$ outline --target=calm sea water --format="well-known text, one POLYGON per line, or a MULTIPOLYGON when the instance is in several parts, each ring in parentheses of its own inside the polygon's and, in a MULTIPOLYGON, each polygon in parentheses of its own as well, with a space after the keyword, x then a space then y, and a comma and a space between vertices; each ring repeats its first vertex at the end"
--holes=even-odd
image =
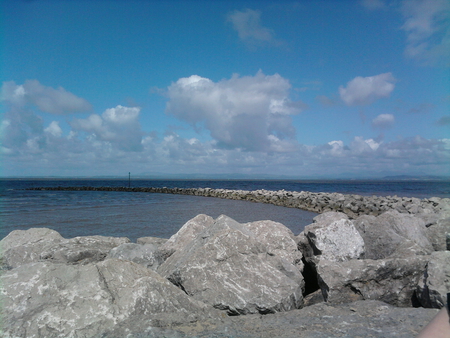
MULTIPOLYGON (((237 201, 206 197, 162 194, 119 192, 73 191, 34 191, 25 189, 35 187, 76 186, 109 186, 113 187, 128 186, 128 180, 75 179, 71 180, 43 179, 0 179, 0 238, 5 237, 9 232, 19 229, 24 230, 33 227, 47 227, 60 232, 62 236, 67 238, 90 235, 121 236, 127 237, 134 241, 140 237, 151 236, 167 238, 176 233, 185 222, 202 212, 215 218, 223 213, 239 222, 247 222, 268 219, 282 223, 288 227, 297 235, 317 214, 301 210, 244 201, 237 201)), ((256 190, 260 189, 321 192, 335 192, 365 195, 392 195, 423 198, 434 197, 450 197, 450 182, 424 181, 401 182, 385 181, 284 181, 204 180, 131 180, 131 187, 165 187, 196 188, 203 187, 231 189, 256 190)))

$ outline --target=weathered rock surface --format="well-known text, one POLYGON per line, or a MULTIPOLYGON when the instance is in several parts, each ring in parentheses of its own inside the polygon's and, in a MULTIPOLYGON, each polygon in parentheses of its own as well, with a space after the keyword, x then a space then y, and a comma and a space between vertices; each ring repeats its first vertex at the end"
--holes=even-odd
POLYGON ((380 259, 389 257, 393 255, 398 256, 404 255, 404 249, 407 248, 414 250, 419 254, 428 254, 434 251, 433 245, 428 239, 424 220, 413 215, 403 214, 393 210, 385 213, 376 217, 372 216, 360 216, 354 222, 366 245, 366 249, 365 258, 372 259, 380 259), (417 244, 414 249, 414 244, 417 244))
POLYGON ((277 256, 284 259, 294 265, 298 266, 299 270, 303 271, 302 255, 297 246, 294 235, 291 230, 282 224, 281 223, 268 220, 259 221, 242 224, 243 226, 248 228, 256 237, 257 240, 266 244, 268 254, 277 256))
MULTIPOLYGON (((211 225, 207 227, 185 246, 180 248, 167 259, 158 269, 159 273, 181 288, 190 296, 232 314, 266 313, 291 310, 302 306, 303 302, 302 292, 304 287, 304 281, 299 269, 290 262, 281 257, 269 252, 266 244, 258 240, 257 236, 248 228, 228 217, 222 215, 211 225)), ((186 231, 189 237, 191 232, 186 231)))
POLYGON ((203 230, 214 223, 214 219, 208 215, 200 214, 195 217, 184 224, 177 233, 172 236, 159 248, 164 259, 170 256, 177 250, 185 246, 190 242, 203 230))
POLYGON ((304 233, 310 245, 315 256, 320 259, 335 261, 342 261, 361 258, 364 254, 364 240, 354 226, 352 221, 344 218, 336 220, 336 212, 328 216, 326 212, 323 217, 314 219, 315 223, 305 227, 304 233))
POLYGON ((91 236, 81 236, 69 239, 65 239, 53 245, 49 246, 41 252, 40 259, 43 260, 47 260, 55 263, 76 264, 87 264, 93 262, 98 262, 104 260, 110 251, 112 249, 122 244, 131 242, 128 238, 124 237, 91 236))
POLYGON ((450 251, 440 251, 438 252, 433 252, 430 257, 424 273, 417 286, 417 298, 421 306, 429 308, 442 308, 446 303, 447 292, 450 292, 450 251))
POLYGON ((111 249, 121 244, 130 242, 129 238, 121 237, 89 236, 77 237, 70 239, 65 239, 57 232, 53 230, 42 228, 32 228, 28 230, 17 230, 12 232, 0 242, 0 255, 2 258, 3 266, 7 268, 14 268, 24 264, 46 260, 56 263, 79 264, 86 264, 103 260, 107 255, 111 249))
POLYGON ((32 228, 28 230, 17 230, 12 232, 0 241, 0 257, 2 261, 2 265, 6 268, 13 268, 28 263, 38 261, 42 252, 47 248, 60 242, 64 239, 59 233, 53 230, 45 228, 32 228))
POLYGON ((155 270, 162 264, 163 260, 162 256, 156 245, 150 244, 144 244, 144 245, 132 243, 126 243, 118 246, 110 250, 109 254, 106 257, 106 259, 114 258, 131 261, 144 266, 150 269, 155 270))
MULTIPOLYGON (((1 308, 2 326, 1 336, 6 337, 98 337, 120 325, 120 323, 131 318, 139 318, 148 326, 161 327, 218 317, 214 310, 188 296, 168 281, 153 271, 135 263, 113 259, 109 259, 102 262, 84 265, 71 265, 46 262, 29 263, 3 273, 1 277, 1 308)), ((138 328, 144 332, 146 327, 142 325, 138 328)))
POLYGON ((414 256, 410 257, 385 259, 383 260, 351 260, 343 262, 336 262, 324 260, 320 260, 317 266, 317 271, 319 284, 326 302, 336 304, 359 300, 380 300, 392 305, 400 307, 409 307, 413 306, 413 296, 417 285, 425 270, 428 260, 427 256, 414 256))

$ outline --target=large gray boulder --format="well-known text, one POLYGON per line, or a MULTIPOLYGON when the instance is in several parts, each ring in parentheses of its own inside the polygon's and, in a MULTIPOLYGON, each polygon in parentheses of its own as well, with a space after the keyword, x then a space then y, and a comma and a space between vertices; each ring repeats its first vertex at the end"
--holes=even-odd
POLYGON ((159 273, 181 288, 189 295, 196 299, 232 314, 266 313, 291 310, 302 306, 303 302, 302 292, 304 287, 304 281, 299 269, 290 262, 281 257, 271 253, 266 244, 260 241, 254 233, 248 228, 226 216, 222 215, 211 225, 207 227, 185 246, 173 253, 158 269, 159 273))
POLYGON ((126 331, 137 327, 127 328, 122 325, 132 318, 139 319, 141 333, 149 327, 166 327, 175 324, 187 323, 210 318, 218 318, 214 310, 193 299, 155 272, 135 263, 112 259, 97 263, 84 265, 70 265, 45 262, 30 263, 5 272, 1 277, 0 289, 2 328, 2 332, 5 337, 45 338, 58 337, 102 337, 119 326, 126 331))
POLYGON ((432 245, 435 251, 449 250, 450 248, 447 248, 446 238, 450 233, 450 218, 442 218, 444 219, 439 219, 435 222, 426 227, 426 234, 428 239, 432 245))
POLYGON ((380 300, 392 305, 400 307, 409 307, 413 305, 412 300, 416 287, 424 273, 428 260, 428 256, 419 255, 401 258, 395 258, 379 260, 352 260, 341 262, 322 260, 321 259, 316 267, 318 276, 319 285, 325 301, 329 303, 336 304, 359 300, 380 300))
POLYGON ((125 243, 130 243, 129 239, 125 237, 92 236, 81 236, 69 239, 66 239, 47 247, 41 252, 40 259, 50 261, 54 263, 77 264, 86 264, 94 262, 98 262, 104 260, 110 251, 114 248, 125 243))
POLYGON ((56 231, 44 228, 32 228, 28 230, 17 230, 12 232, 0 242, 0 254, 3 266, 10 268, 14 268, 24 264, 46 260, 56 263, 79 264, 84 264, 104 260, 111 249, 124 243, 129 243, 130 239, 123 237, 89 236, 84 236, 67 239, 64 238, 56 231))
POLYGON ((177 233, 170 237, 165 243, 161 245, 159 249, 164 259, 165 259, 171 255, 176 251, 181 248, 185 246, 189 243, 203 230, 214 223, 214 218, 204 214, 200 214, 195 217, 184 224, 177 233))
POLYGON ((106 257, 106 259, 114 258, 131 261, 144 266, 149 269, 156 270, 163 261, 162 256, 156 245, 150 244, 146 244, 142 245, 133 243, 126 243, 118 246, 110 250, 110 251, 106 257))
POLYGON ((445 306, 446 302, 446 296, 450 289, 450 251, 440 251, 432 253, 423 276, 419 281, 416 292, 417 298, 421 306, 428 308, 441 308, 445 306))
POLYGON ((28 230, 17 230, 13 231, 0 241, 0 257, 2 261, 2 265, 7 268, 13 268, 27 263, 39 261, 41 253, 46 249, 63 241, 65 239, 57 232, 47 228, 32 228, 28 230))
POLYGON ((434 249, 427 236, 425 223, 423 219, 412 215, 400 213, 395 210, 391 210, 376 217, 367 215, 360 216, 354 222, 355 225, 365 242, 365 259, 381 259, 393 256, 399 257, 408 255, 414 252, 417 254, 430 254, 434 249))
POLYGON ((304 233, 312 249, 313 254, 318 259, 323 259, 333 261, 343 261, 351 259, 360 259, 364 254, 365 247, 363 239, 351 221, 344 214, 333 212, 328 212, 315 218, 313 223, 305 227, 304 233))
POLYGON ((243 224, 243 226, 248 228, 255 236, 258 241, 266 244, 269 255, 275 255, 286 260, 290 263, 295 265, 303 272, 302 254, 298 249, 295 239, 295 237, 291 230, 282 224, 281 223, 268 220, 262 220, 243 224))

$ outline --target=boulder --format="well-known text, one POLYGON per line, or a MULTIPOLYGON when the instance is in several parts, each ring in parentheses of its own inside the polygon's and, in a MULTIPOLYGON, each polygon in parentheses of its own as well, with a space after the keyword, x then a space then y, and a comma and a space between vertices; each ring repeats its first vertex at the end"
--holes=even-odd
POLYGON ((425 231, 428 239, 432 245, 434 250, 437 251, 450 250, 447 247, 446 239, 450 232, 450 218, 438 219, 435 223, 434 223, 429 226, 427 226, 425 231))
POLYGON ((360 259, 364 254, 364 243, 363 239, 356 229, 352 222, 345 217, 339 219, 341 213, 329 212, 313 219, 316 222, 305 227, 304 233, 312 248, 313 253, 317 258, 334 261, 343 261, 351 259, 360 259))
POLYGON ((178 249, 183 247, 193 240, 202 230, 214 223, 214 219, 208 215, 200 214, 195 217, 184 224, 177 233, 172 236, 159 248, 164 259, 165 259, 174 253, 178 249))
POLYGON ((246 227, 255 235, 257 240, 266 244, 269 255, 275 255, 286 260, 292 264, 298 266, 299 270, 303 271, 302 254, 298 249, 295 239, 295 237, 291 230, 282 224, 281 223, 268 220, 259 221, 242 224, 246 227))
POLYGON ((149 269, 156 270, 163 261, 161 254, 158 250, 158 247, 152 244, 147 244, 143 245, 132 243, 126 243, 118 246, 112 249, 107 256, 106 259, 114 258, 131 261, 144 266, 149 269))
POLYGON ((330 261, 321 259, 316 267, 318 276, 319 285, 326 302, 336 304, 359 300, 380 300, 392 305, 400 307, 408 307, 413 305, 412 300, 416 287, 420 279, 423 275, 428 261, 428 256, 410 256, 410 257, 373 260, 368 259, 362 260, 351 260, 342 262, 330 261))
POLYGON ((40 256, 42 251, 51 246, 59 243, 65 239, 57 232, 53 230, 45 228, 32 228, 28 230, 17 230, 13 231, 0 241, 0 257, 2 261, 2 265, 7 268, 14 268, 20 265, 40 260, 40 256))
POLYGON ((366 259, 382 259, 394 255, 398 256, 402 254, 401 246, 413 247, 413 244, 404 242, 412 241, 417 244, 420 248, 416 247, 414 250, 423 254, 430 254, 433 250, 433 246, 427 238, 425 222, 421 218, 391 210, 376 217, 365 215, 358 217, 354 222, 357 229, 364 240, 366 249, 365 256, 366 259))
POLYGON ((104 337, 118 326, 132 318, 140 320, 140 329, 143 333, 148 326, 165 327, 175 324, 186 323, 220 317, 214 310, 188 296, 168 281, 155 272, 135 263, 112 259, 97 263, 82 265, 70 265, 45 262, 30 263, 2 273, 0 286, 2 333, 7 337, 104 337))
MULTIPOLYGON (((207 227, 185 246, 180 248, 167 259, 157 270, 161 274, 194 298, 219 309, 224 310, 231 315, 255 313, 267 313, 290 310, 301 307, 303 303, 303 295, 304 281, 299 269, 290 262, 270 252, 266 244, 258 240, 255 234, 247 227, 222 214, 212 225, 207 227)), ((192 232, 186 231, 189 237, 192 232)), ((187 241, 180 239, 185 244, 187 241)))
POLYGON ((125 237, 90 236, 81 236, 69 239, 66 239, 47 247, 40 253, 40 259, 50 261, 55 263, 76 264, 87 264, 93 262, 103 261, 110 251, 112 249, 124 243, 130 243, 129 239, 125 237))
POLYGON ((417 286, 417 290, 416 292, 417 298, 421 306, 428 308, 443 308, 447 301, 446 297, 450 289, 450 251, 439 251, 431 254, 425 271, 417 286))

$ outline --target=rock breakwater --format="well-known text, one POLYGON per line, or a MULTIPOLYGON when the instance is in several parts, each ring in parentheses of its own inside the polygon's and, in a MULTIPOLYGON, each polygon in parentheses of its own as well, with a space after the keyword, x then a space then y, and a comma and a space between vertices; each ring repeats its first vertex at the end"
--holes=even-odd
POLYGON ((215 189, 209 188, 183 188, 151 187, 136 187, 132 188, 122 187, 98 187, 84 186, 82 187, 45 187, 33 188, 29 190, 56 190, 79 191, 115 191, 172 194, 188 195, 210 197, 237 200, 243 200, 261 203, 266 203, 281 206, 300 209, 320 213, 331 211, 340 212, 344 213, 351 218, 356 218, 361 215, 370 215, 377 216, 389 210, 395 210, 401 213, 416 214, 433 214, 438 213, 450 206, 450 199, 435 197, 422 199, 411 197, 385 196, 366 196, 351 194, 312 192, 303 191, 299 192, 282 190, 274 191, 261 189, 252 191, 246 190, 215 189))

